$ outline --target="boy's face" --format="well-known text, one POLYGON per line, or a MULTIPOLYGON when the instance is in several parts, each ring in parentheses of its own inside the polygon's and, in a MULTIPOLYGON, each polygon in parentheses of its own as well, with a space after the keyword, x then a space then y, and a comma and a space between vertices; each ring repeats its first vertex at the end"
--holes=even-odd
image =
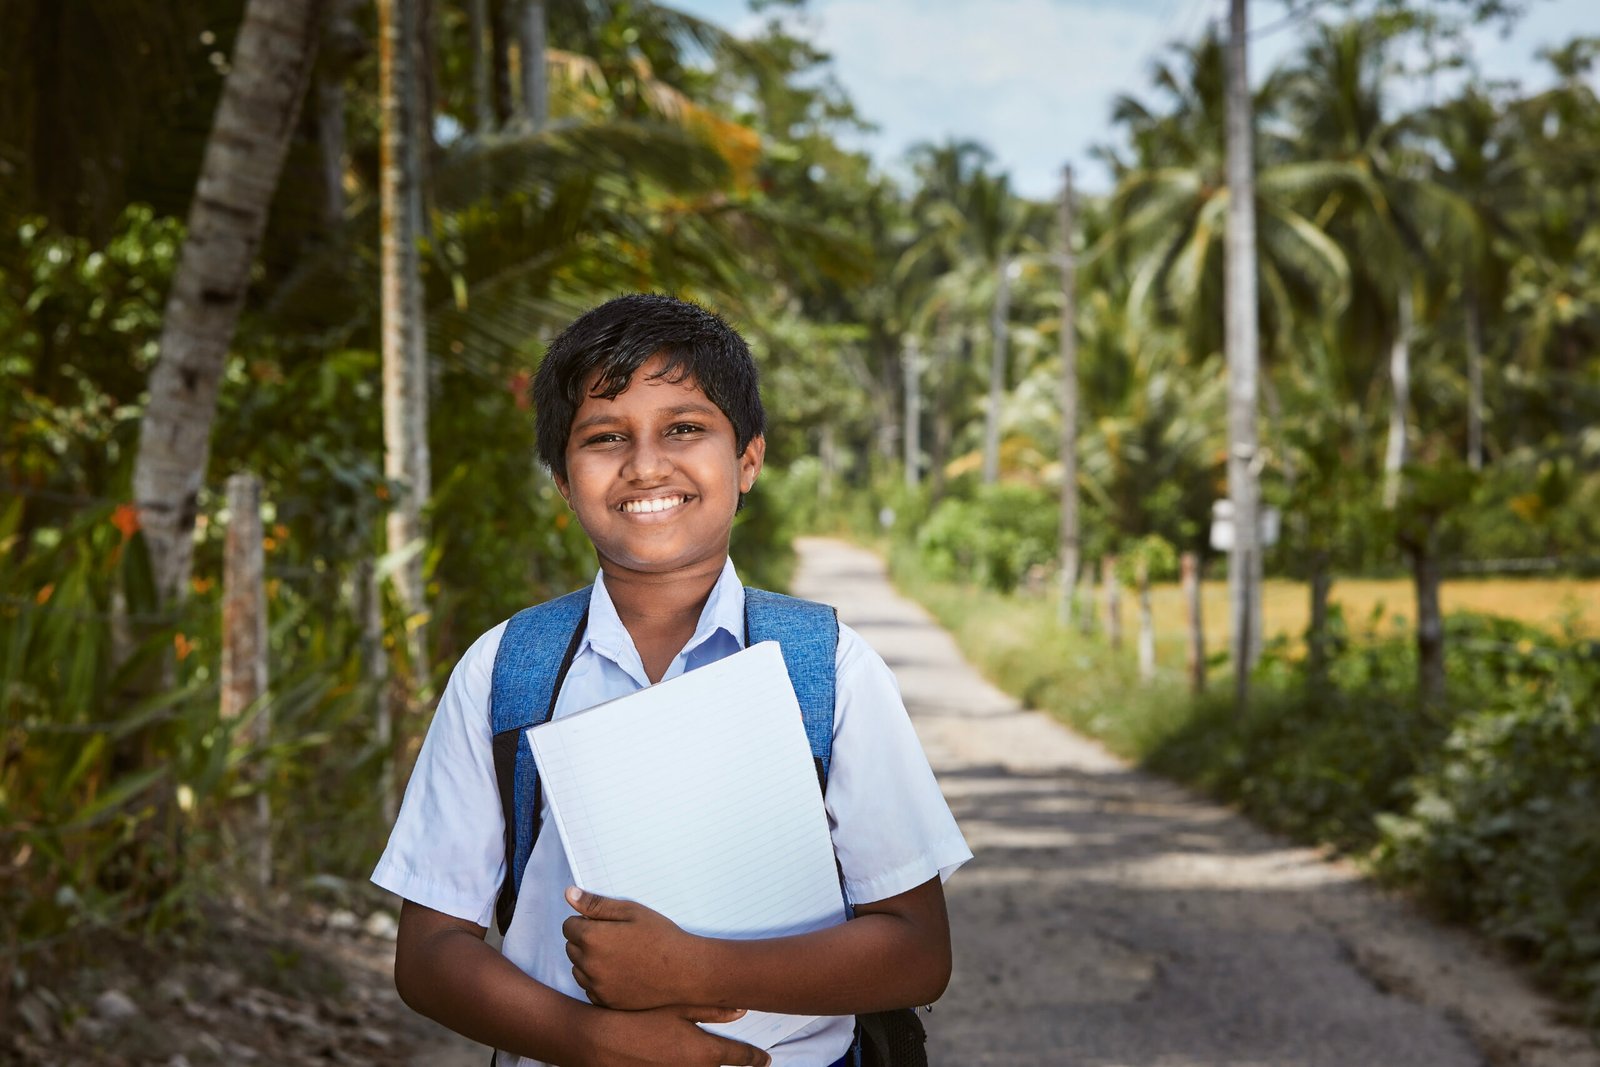
POLYGON ((709 400, 692 378, 675 383, 653 376, 663 365, 659 357, 647 361, 633 376, 628 387, 613 400, 586 395, 574 417, 566 448, 567 477, 556 482, 596 549, 605 572, 668 575, 722 564, 740 494, 752 488, 764 457, 764 438, 756 436, 741 453, 736 450, 736 431, 727 416, 709 400))

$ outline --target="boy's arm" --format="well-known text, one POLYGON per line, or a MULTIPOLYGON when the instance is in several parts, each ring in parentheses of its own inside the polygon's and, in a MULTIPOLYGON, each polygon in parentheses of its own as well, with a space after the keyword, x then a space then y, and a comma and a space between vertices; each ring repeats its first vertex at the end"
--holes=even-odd
POLYGON ((673 1003, 694 1003, 798 1014, 831 1015, 857 1014, 931 1003, 946 989, 951 968, 948 922, 941 880, 937 876, 909 891, 856 908, 852 921, 819 931, 790 937, 750 940, 713 939, 688 934, 660 914, 644 906, 569 888, 566 899, 581 913, 563 924, 574 974, 593 1002, 615 1008, 638 1009, 673 1003))
POLYGON ((695 1022, 730 1022, 743 1013, 725 1006, 663 1006, 651 1011, 621 1012, 585 1004, 533 980, 484 941, 485 928, 406 900, 402 909, 396 948, 395 981, 402 999, 413 1009, 476 1041, 559 1065, 618 1067, 653 1064, 737 1065, 767 1067, 769 1055, 749 1045, 706 1033, 695 1022))

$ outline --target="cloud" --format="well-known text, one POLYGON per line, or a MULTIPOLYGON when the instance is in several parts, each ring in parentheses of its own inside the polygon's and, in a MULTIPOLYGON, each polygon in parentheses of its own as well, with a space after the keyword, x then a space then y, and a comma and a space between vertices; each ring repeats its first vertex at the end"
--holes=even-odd
POLYGON ((897 156, 916 141, 966 137, 986 143, 1012 172, 1014 187, 1029 197, 1053 197, 1062 164, 1070 161, 1097 176, 1103 172, 1087 158, 1089 147, 1108 138, 1111 99, 1145 83, 1148 64, 1167 37, 1181 30, 1174 17, 1192 13, 1197 0, 1151 0, 1113 5, 1055 0, 991 0, 980 4, 943 0, 822 0, 816 6, 816 37, 833 56, 838 73, 862 113, 883 129, 873 145, 882 155, 897 156))

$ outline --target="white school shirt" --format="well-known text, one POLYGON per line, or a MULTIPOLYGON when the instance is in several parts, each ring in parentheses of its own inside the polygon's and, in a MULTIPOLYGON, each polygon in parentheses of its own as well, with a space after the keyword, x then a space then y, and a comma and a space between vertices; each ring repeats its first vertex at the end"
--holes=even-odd
MULTIPOLYGON (((836 661, 834 743, 825 799, 834 849, 851 903, 871 903, 909 890, 936 876, 947 878, 972 855, 948 809, 904 709, 897 683, 882 659, 850 628, 841 624, 836 661)), ((481 636, 456 665, 428 732, 387 847, 371 881, 404 898, 483 927, 491 926, 505 867, 502 809, 493 764, 489 700, 494 662, 505 623, 481 636)), ((574 913, 562 895, 574 880, 557 832, 547 825, 548 803, 541 804, 541 827, 501 951, 539 982, 582 1001, 588 999, 572 974, 560 925, 574 913)), ((557 718, 650 685, 632 639, 621 622, 600 575, 596 575, 586 630, 552 713, 557 718)), ((728 560, 701 614, 695 632, 662 677, 668 679, 741 650, 744 639, 744 589, 728 560)), ((852 1017, 820 1017, 770 1050, 776 1067, 828 1067, 844 1054, 852 1038, 852 1017)), ((543 1067, 537 1060, 502 1055, 499 1063, 543 1067)))

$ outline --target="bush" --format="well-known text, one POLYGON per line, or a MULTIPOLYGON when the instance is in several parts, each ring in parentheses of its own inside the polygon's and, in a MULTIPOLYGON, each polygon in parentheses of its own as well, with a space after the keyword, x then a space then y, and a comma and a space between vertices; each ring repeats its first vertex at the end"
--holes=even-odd
POLYGON ((1528 955, 1568 993, 1584 998, 1588 1024, 1600 1024, 1600 835, 1600 645, 1543 648, 1521 641, 1510 647, 1512 658, 1540 661, 1508 677, 1506 685, 1485 689, 1482 704, 1456 721, 1427 770, 1411 784, 1416 799, 1400 813, 1376 816, 1383 837, 1377 855, 1380 870, 1396 880, 1422 887, 1428 898, 1457 920, 1473 923, 1528 955))
POLYGON ((968 581, 1002 592, 1015 589, 1032 566, 1047 565, 1054 559, 1060 512, 1054 497, 1043 489, 1019 484, 999 484, 980 487, 971 498, 951 497, 939 503, 917 533, 914 541, 929 572, 939 579, 968 581))

